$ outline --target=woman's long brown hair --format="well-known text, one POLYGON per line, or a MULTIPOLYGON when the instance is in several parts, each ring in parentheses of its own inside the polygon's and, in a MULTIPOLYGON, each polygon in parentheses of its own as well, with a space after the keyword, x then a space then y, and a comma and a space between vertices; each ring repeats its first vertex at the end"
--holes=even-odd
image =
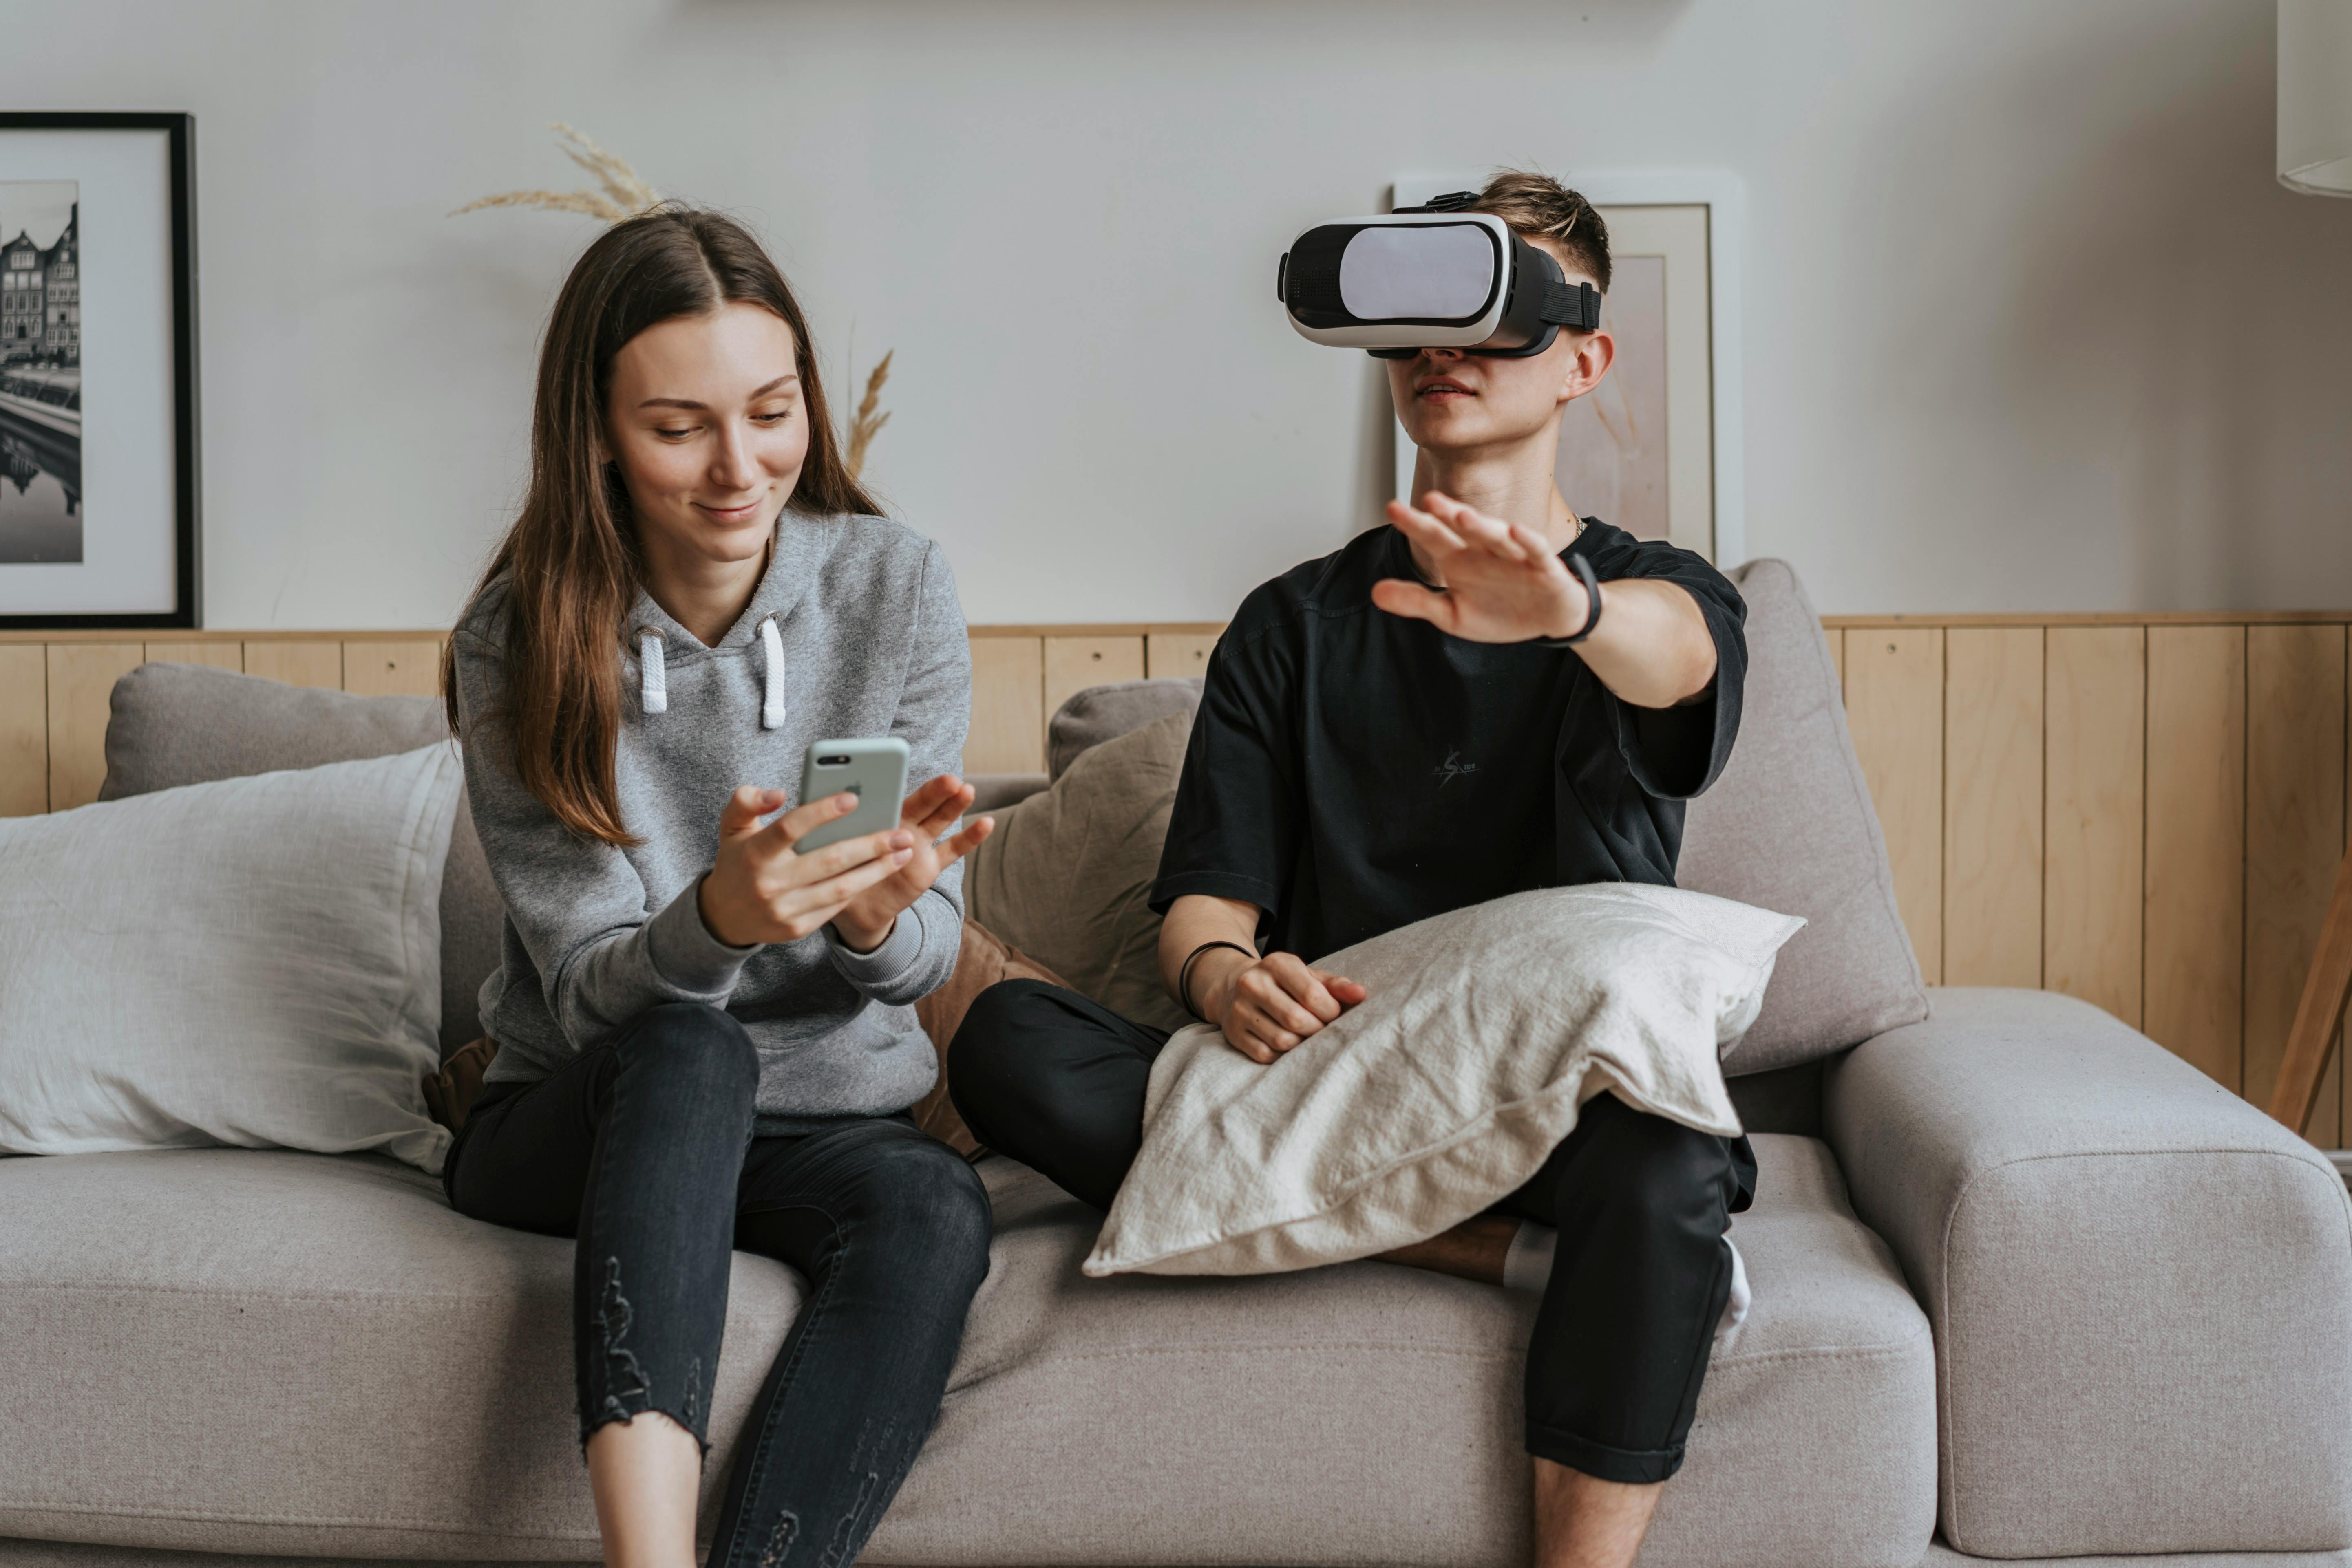
MULTIPOLYGON (((704 315, 738 301, 760 305, 781 318, 792 330, 810 441, 790 509, 819 516, 878 510, 849 473, 836 444, 804 317, 779 270, 748 232, 723 214, 670 204, 615 225, 593 243, 573 267, 553 308, 539 365, 531 433, 531 480, 520 514, 483 575, 477 596, 502 575, 509 580, 505 659, 508 696, 500 718, 522 784, 576 834, 624 847, 638 841, 622 820, 614 778, 626 617, 640 582, 643 558, 619 466, 597 456, 614 361, 621 349, 641 331, 672 319, 704 315)), ((454 641, 442 664, 444 702, 454 732, 460 728, 454 641)))

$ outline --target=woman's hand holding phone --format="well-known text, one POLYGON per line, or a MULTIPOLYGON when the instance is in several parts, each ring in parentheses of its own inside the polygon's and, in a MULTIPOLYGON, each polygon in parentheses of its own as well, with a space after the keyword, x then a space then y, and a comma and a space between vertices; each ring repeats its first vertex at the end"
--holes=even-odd
POLYGON ((843 940, 855 950, 868 953, 887 938, 898 914, 914 904, 947 868, 972 851, 992 831, 994 819, 982 816, 950 839, 940 838, 974 801, 976 791, 954 775, 933 779, 906 797, 901 808, 901 828, 894 838, 911 838, 910 852, 896 862, 893 870, 855 895, 833 921, 843 940))
POLYGON ((844 792, 811 801, 761 826, 760 820, 786 802, 785 791, 740 787, 721 810, 719 852, 699 890, 698 906, 705 925, 719 941, 736 946, 798 941, 833 922, 852 948, 869 952, 887 936, 898 915, 930 886, 941 871, 978 845, 993 828, 992 819, 982 818, 944 843, 933 842, 970 804, 975 793, 954 776, 944 776, 914 791, 901 806, 901 828, 849 839, 803 854, 793 852, 796 841, 857 809, 857 796, 844 792))
POLYGON ((796 840, 856 809, 857 797, 845 792, 811 801, 761 826, 760 819, 786 803, 785 790, 740 787, 721 810, 718 854, 699 890, 698 904, 704 925, 720 942, 738 946, 796 941, 817 931, 845 909, 852 899, 908 864, 916 852, 912 835, 903 829, 867 834, 799 855, 792 849, 796 840))

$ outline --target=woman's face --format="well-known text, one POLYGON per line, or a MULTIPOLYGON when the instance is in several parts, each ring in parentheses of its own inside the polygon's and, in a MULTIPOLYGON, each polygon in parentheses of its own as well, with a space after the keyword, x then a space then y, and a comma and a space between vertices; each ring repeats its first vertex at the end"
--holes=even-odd
POLYGON ((760 556, 796 485, 810 441, 792 330, 780 318, 759 305, 730 302, 709 315, 673 319, 646 329, 625 344, 614 360, 604 426, 609 455, 619 464, 645 550, 667 563, 734 563, 760 556))

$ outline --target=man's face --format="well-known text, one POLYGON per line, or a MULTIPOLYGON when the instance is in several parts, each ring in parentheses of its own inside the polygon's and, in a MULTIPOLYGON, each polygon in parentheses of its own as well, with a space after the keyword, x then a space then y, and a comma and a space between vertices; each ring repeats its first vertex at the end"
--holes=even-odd
MULTIPOLYGON (((1461 455, 1518 444, 1556 434, 1556 423, 1568 402, 1598 386, 1613 357, 1613 341, 1605 329, 1584 333, 1563 329, 1544 353, 1522 359, 1486 358, 1453 349, 1424 349, 1411 360, 1387 361, 1392 398, 1405 432, 1416 445, 1432 454, 1461 455)), ((1593 281, 1545 240, 1534 241, 1559 260, 1568 283, 1593 281)))

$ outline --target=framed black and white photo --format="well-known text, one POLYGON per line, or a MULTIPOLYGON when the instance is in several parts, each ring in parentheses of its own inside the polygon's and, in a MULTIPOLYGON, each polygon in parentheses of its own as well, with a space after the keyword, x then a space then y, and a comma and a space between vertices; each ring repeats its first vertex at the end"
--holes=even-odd
POLYGON ((0 112, 0 628, 193 627, 200 624, 193 117, 173 112, 0 112))

